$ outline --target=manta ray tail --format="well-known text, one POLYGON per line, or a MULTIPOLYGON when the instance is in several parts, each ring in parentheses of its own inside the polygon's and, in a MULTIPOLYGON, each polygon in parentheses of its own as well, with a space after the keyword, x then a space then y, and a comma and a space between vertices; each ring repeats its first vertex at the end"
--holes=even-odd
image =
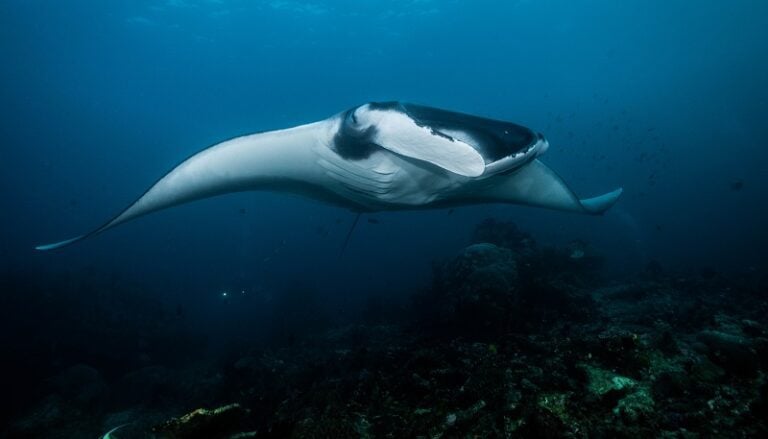
POLYGON ((339 253, 339 260, 343 257, 351 237, 358 223, 362 213, 358 212, 355 217, 353 222, 349 229, 339 253))

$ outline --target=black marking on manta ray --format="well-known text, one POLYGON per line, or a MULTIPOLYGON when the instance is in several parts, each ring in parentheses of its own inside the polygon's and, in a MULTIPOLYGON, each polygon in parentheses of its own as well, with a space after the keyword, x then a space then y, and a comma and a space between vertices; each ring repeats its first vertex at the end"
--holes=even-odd
MULTIPOLYGON (((392 110, 403 112, 414 121, 417 125, 429 128, 433 133, 446 134, 439 132, 441 128, 465 133, 473 139, 470 143, 475 147, 488 163, 496 161, 520 152, 526 151, 532 147, 538 139, 538 135, 526 127, 509 122, 502 121, 414 104, 384 103, 378 106, 392 110)), ((466 142, 470 139, 458 139, 466 142)))
POLYGON ((367 158, 375 151, 382 148, 372 141, 378 130, 375 126, 371 126, 365 129, 355 129, 356 119, 354 114, 356 107, 345 112, 342 116, 342 121, 337 132, 333 137, 332 148, 340 157, 349 160, 362 160, 367 158))
POLYGON ((430 127, 429 127, 431 134, 445 138, 451 141, 451 142, 455 142, 455 139, 451 136, 436 130, 434 128, 430 127))
MULTIPOLYGON (((419 126, 429 129, 431 134, 445 138, 451 141, 456 141, 453 137, 438 130, 431 126, 419 123, 419 121, 412 117, 407 111, 402 103, 394 101, 390 101, 386 102, 372 102, 367 104, 370 110, 394 111, 404 114, 410 118, 419 126)), ((352 111, 352 117, 355 122, 357 122, 354 111, 352 111)))
POLYGON ((387 101, 385 102, 370 102, 367 104, 370 110, 390 110, 399 111, 403 112, 403 106, 400 102, 394 101, 387 101))

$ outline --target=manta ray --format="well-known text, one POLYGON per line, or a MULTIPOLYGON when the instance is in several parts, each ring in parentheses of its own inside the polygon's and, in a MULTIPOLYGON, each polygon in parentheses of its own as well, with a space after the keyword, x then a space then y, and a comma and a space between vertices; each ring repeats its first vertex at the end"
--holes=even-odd
POLYGON ((538 159, 550 147, 544 136, 517 124, 414 104, 395 102, 374 102, 361 105, 320 121, 291 128, 242 136, 216 144, 188 158, 163 176, 132 204, 113 218, 89 233, 59 242, 37 246, 36 250, 49 250, 63 247, 147 214, 194 200, 240 191, 266 190, 297 194, 350 209, 359 213, 368 212, 452 207, 481 203, 512 203, 589 214, 601 214, 614 204, 622 192, 621 188, 593 198, 579 199, 557 174, 538 159))

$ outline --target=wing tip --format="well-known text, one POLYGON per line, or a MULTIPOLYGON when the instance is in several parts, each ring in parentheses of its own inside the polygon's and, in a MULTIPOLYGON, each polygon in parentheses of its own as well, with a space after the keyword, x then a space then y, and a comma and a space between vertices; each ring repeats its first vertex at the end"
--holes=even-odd
POLYGON ((48 251, 53 250, 64 247, 82 239, 86 235, 83 235, 54 243, 46 244, 35 246, 35 251, 48 251))
POLYGON ((620 187, 612 191, 592 198, 580 200, 580 203, 587 213, 598 215, 602 214, 613 206, 619 199, 623 192, 623 187, 620 187))

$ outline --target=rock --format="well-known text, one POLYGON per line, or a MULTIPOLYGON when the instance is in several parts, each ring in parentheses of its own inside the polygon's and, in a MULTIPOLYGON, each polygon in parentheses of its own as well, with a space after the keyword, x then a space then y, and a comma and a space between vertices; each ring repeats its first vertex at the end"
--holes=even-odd
POLYGON ((665 371, 657 375, 652 387, 654 395, 664 398, 675 397, 680 397, 684 396, 685 392, 691 385, 691 380, 689 375, 682 371, 665 371))
POLYGON ((514 387, 510 387, 508 391, 506 392, 505 397, 505 408, 510 411, 516 410, 521 404, 523 400, 523 396, 521 392, 514 387))
POLYGON ((753 320, 747 319, 743 319, 741 322, 741 330, 747 335, 755 337, 761 336, 765 334, 763 327, 757 322, 753 320))
POLYGON ((116 385, 115 399, 122 404, 146 404, 150 405, 164 399, 173 397, 176 392, 174 387, 178 386, 178 377, 170 370, 166 368, 157 366, 143 368, 130 372, 123 376, 116 385))
POLYGON ((433 295, 424 306, 436 310, 438 321, 453 329, 458 331, 488 334, 503 332, 511 322, 509 315, 514 310, 518 300, 518 274, 515 255, 511 250, 487 243, 480 243, 469 246, 458 256, 437 271, 433 295))
POLYGON ((556 417, 565 424, 570 423, 571 417, 568 412, 568 407, 567 407, 570 395, 565 393, 545 393, 540 395, 537 402, 538 407, 542 408, 556 417))
POLYGON ((654 395, 662 398, 683 396, 686 390, 691 384, 691 379, 688 373, 681 363, 681 357, 673 357, 665 355, 659 350, 648 351, 649 366, 647 369, 647 375, 649 379, 653 381, 652 387, 654 395))
POLYGON ((750 410, 753 415, 758 419, 768 419, 768 383, 764 383, 760 388, 758 392, 758 397, 750 406, 750 410))
POLYGON ((635 376, 640 371, 646 368, 650 365, 646 347, 641 344, 640 336, 633 332, 617 327, 611 327, 597 334, 597 337, 591 337, 585 340, 589 343, 584 346, 584 350, 588 352, 597 360, 606 367, 620 371, 623 373, 635 376))
POLYGON ((665 330, 658 339, 656 343, 657 348, 662 352, 666 354, 671 355, 679 354, 680 350, 678 345, 672 334, 669 330, 665 330))
POLYGON ((519 437, 544 437, 548 438, 563 437, 567 437, 567 432, 579 429, 578 425, 571 416, 568 407, 572 395, 569 393, 543 393, 536 399, 536 408, 522 426, 519 432, 519 437))
POLYGON ((507 417, 503 417, 504 425, 504 437, 515 437, 517 432, 525 423, 525 419, 520 418, 518 419, 507 417))
POLYGON ((459 413, 458 416, 459 420, 463 422, 469 422, 476 418, 479 413, 486 407, 486 403, 484 400, 480 400, 467 409, 459 413))
POLYGON ((259 365, 258 359, 250 356, 246 356, 236 361, 233 365, 234 370, 239 372, 242 371, 249 371, 254 369, 259 365))
POLYGON ((606 403, 615 404, 612 410, 614 414, 629 422, 637 422, 638 420, 653 414, 654 402, 649 389, 644 385, 635 380, 589 365, 580 365, 587 374, 588 378, 588 391, 606 403))
POLYGON ((643 386, 639 386, 631 393, 621 399, 613 410, 614 414, 621 417, 626 422, 633 423, 650 418, 654 413, 654 409, 655 403, 649 390, 643 386))
POLYGON ((52 430, 57 424, 61 424, 67 416, 74 415, 68 409, 62 398, 56 395, 50 395, 42 400, 31 410, 27 416, 23 417, 16 422, 11 431, 21 437, 34 437, 34 433, 48 431, 52 430))
POLYGON ((99 397, 103 395, 107 387, 101 375, 96 369, 84 364, 77 364, 65 370, 55 378, 52 381, 57 393, 67 400, 82 405, 88 405, 96 403, 99 397))
POLYGON ((589 383, 588 387, 589 391, 598 396, 603 396, 610 392, 615 392, 626 393, 628 389, 635 387, 638 384, 630 378, 618 375, 605 370, 587 365, 582 366, 587 373, 589 383))
POLYGON ((744 376, 754 376, 758 369, 759 364, 757 354, 753 348, 750 340, 745 337, 719 331, 709 330, 705 330, 698 334, 697 339, 703 343, 708 347, 710 359, 722 367, 728 372, 744 376))
POLYGON ((725 375, 725 371, 707 358, 702 358, 701 360, 696 362, 691 366, 690 375, 693 380, 708 383, 715 383, 721 380, 725 375))
POLYGON ((535 246, 535 242, 530 234, 519 230, 515 223, 508 221, 498 221, 492 218, 488 218, 476 227, 471 242, 491 243, 497 246, 517 251, 529 249, 535 246))
POLYGON ((250 432, 242 432, 250 411, 243 408, 238 404, 230 404, 212 410, 201 408, 178 418, 174 418, 152 428, 153 432, 167 435, 175 439, 228 439, 234 437, 249 437, 250 432))
POLYGON ((355 421, 353 426, 354 430, 357 434, 360 439, 367 439, 373 437, 370 431, 371 427, 370 423, 364 415, 359 415, 355 421))

